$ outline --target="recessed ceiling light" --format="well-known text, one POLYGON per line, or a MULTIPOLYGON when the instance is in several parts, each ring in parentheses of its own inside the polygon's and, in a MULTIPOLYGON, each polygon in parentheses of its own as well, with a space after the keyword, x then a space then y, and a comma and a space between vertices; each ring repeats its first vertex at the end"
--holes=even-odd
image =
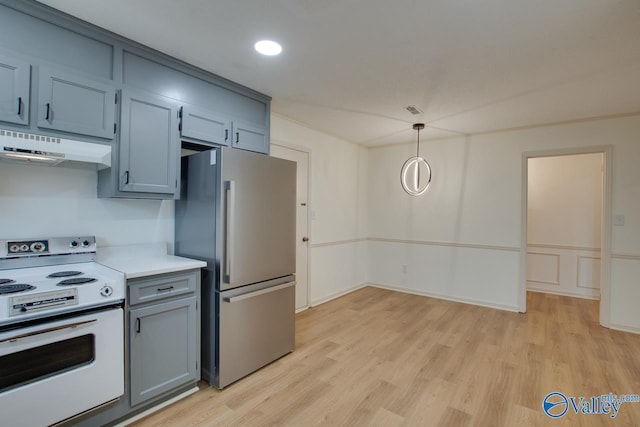
POLYGON ((269 56, 274 56, 280 54, 282 50, 282 48, 280 44, 276 42, 269 40, 262 40, 255 43, 254 47, 256 51, 264 55, 269 56))

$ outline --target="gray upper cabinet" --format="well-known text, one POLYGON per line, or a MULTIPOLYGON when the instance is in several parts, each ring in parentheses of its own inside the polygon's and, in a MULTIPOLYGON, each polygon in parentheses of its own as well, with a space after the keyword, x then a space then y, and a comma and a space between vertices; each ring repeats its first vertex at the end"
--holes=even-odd
POLYGON ((180 150, 180 144, 178 132, 178 108, 174 101, 155 95, 124 90, 122 94, 119 163, 119 190, 125 192, 133 192, 163 194, 172 197, 177 194, 177 184, 180 150))
POLYGON ((113 139, 115 132, 114 122, 116 101, 116 91, 115 86, 81 77, 64 71, 42 66, 39 70, 38 103, 38 116, 37 127, 54 130, 109 139, 113 139))
POLYGON ((180 111, 181 122, 180 127, 182 138, 189 140, 194 140, 201 142, 227 146, 230 142, 232 129, 231 128, 232 123, 230 119, 224 115, 203 109, 191 106, 183 105, 180 111))
POLYGON ((233 120, 233 138, 232 147, 267 154, 269 153, 269 138, 268 129, 265 127, 255 125, 251 123, 240 120, 233 120))
POLYGON ((130 310, 130 364, 131 406, 137 405, 184 384, 198 379, 197 360, 197 296, 130 310))
POLYGON ((29 119, 29 98, 30 64, 26 62, 4 55, 0 55, 0 121, 23 125, 28 125, 29 119))

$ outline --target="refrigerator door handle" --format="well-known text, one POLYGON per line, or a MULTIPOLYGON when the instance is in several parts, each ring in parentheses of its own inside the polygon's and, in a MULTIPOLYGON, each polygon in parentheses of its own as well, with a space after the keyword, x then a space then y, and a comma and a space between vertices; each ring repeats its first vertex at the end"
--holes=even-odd
POLYGON ((225 181, 226 213, 226 218, 225 237, 226 241, 225 256, 225 272, 224 276, 225 282, 231 284, 232 282, 232 256, 234 252, 235 226, 235 181, 231 180, 232 181, 225 181))
POLYGON ((293 286, 297 283, 294 281, 292 282, 286 283, 279 285, 259 290, 252 292, 231 297, 225 297, 224 300, 225 302, 232 303, 251 298, 259 296, 264 294, 273 292, 288 288, 293 286))

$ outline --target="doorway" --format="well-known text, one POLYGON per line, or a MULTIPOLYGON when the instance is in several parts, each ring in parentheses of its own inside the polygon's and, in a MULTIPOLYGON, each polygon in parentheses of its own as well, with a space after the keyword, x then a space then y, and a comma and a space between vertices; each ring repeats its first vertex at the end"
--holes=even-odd
POLYGON ((296 311, 301 311, 308 308, 309 302, 308 276, 309 268, 309 243, 308 224, 309 200, 308 196, 309 188, 309 161, 310 153, 304 149, 292 148, 282 145, 272 141, 270 147, 270 155, 276 157, 296 162, 297 166, 296 225, 296 311))
POLYGON ((590 148, 524 153, 523 160, 521 263, 519 298, 520 312, 526 312, 526 290, 600 300, 600 324, 608 327, 610 311, 609 287, 610 283, 610 219, 611 147, 591 147, 590 148))

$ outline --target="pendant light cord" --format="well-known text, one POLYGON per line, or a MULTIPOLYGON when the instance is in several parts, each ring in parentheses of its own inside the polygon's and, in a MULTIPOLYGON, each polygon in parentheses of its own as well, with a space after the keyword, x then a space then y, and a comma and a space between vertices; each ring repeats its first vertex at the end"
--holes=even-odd
MULTIPOLYGON (((416 158, 420 158, 419 152, 420 144, 419 133, 420 135, 420 127, 418 127, 417 130, 417 147, 416 158)), ((420 179, 420 168, 419 163, 416 163, 416 170, 417 188, 419 187, 420 179)))

